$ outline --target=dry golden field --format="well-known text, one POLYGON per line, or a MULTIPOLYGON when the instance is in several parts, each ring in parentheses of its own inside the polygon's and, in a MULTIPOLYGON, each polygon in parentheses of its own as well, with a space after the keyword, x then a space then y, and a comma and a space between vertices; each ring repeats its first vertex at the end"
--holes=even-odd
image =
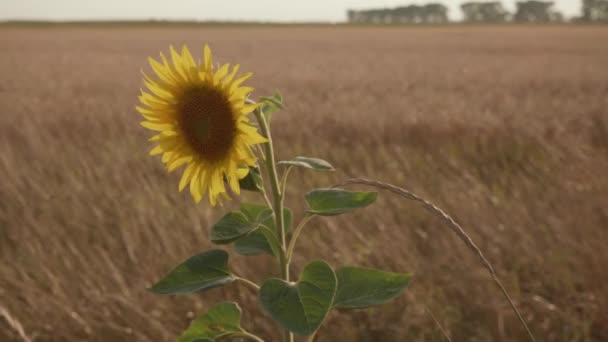
MULTIPOLYGON (((210 208, 205 202, 195 206, 187 193, 177 193, 178 174, 167 175, 159 161, 147 155, 149 133, 137 124, 141 119, 134 109, 146 58, 185 42, 200 56, 207 41, 220 61, 241 63, 242 70, 254 71, 255 98, 279 88, 286 98, 287 110, 274 115, 273 126, 279 157, 316 156, 332 162, 340 171, 330 175, 295 170, 287 203, 300 216, 304 205, 302 195, 312 187, 329 186, 351 176, 374 178, 406 187, 437 203, 460 222, 492 262, 539 341, 608 341, 608 30, 605 26, 368 28, 358 27, 148 27, 0 28, 0 341, 170 341, 210 304, 226 299, 240 301, 245 309, 245 327, 271 341, 276 341, 273 323, 258 310, 251 290, 234 285, 192 297, 159 297, 144 289, 186 257, 209 248, 208 228, 227 208, 210 208)), ((335 266, 350 264, 414 273, 414 282, 396 303, 364 311, 333 312, 319 333, 317 341, 445 341, 427 311, 427 307, 455 341, 525 341, 527 336, 485 269, 446 225, 419 206, 384 192, 376 205, 349 216, 313 220, 296 251, 294 272, 312 258, 325 257, 335 266)), ((233 254, 233 269, 260 282, 263 274, 277 274, 277 265, 270 257, 247 258, 233 254)), ((249 193, 243 200, 258 200, 249 193)))

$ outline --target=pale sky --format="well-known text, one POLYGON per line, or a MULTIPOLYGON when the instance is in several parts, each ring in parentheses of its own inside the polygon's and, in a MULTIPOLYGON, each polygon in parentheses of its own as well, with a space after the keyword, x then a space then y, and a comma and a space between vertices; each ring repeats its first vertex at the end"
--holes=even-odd
MULTIPOLYGON (((426 1, 390 0, 0 0, 0 21, 17 19, 28 20, 90 20, 135 19, 139 20, 152 19, 187 20, 235 20, 258 21, 325 21, 336 22, 345 21, 347 8, 360 9, 390 7, 412 4, 422 4, 430 2, 439 2, 448 5, 450 17, 456 20, 461 18, 460 4, 469 0, 430 0, 426 1)), ((555 7, 567 17, 579 15, 582 0, 555 0, 555 7)), ((510 11, 514 10, 516 0, 501 0, 505 7, 510 11)))

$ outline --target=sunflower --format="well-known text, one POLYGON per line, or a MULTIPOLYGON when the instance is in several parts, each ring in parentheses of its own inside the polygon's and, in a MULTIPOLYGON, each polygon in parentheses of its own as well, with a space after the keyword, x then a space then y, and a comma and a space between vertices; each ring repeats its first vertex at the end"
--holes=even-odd
POLYGON ((205 44, 203 62, 196 63, 185 44, 180 53, 170 46, 171 62, 161 53, 159 61, 149 57, 149 63, 158 78, 152 78, 144 74, 144 83, 150 92, 142 91, 139 99, 142 105, 135 108, 147 119, 140 124, 145 127, 158 133, 149 140, 159 144, 150 151, 151 155, 162 155, 162 161, 170 172, 186 165, 179 184, 179 192, 188 185, 192 196, 198 204, 208 191, 211 205, 215 206, 220 196, 228 198, 227 186, 236 194, 240 193, 239 181, 249 173, 249 166, 256 166, 257 159, 251 150, 252 145, 262 143, 267 141, 250 122, 248 116, 259 105, 246 103, 247 96, 254 89, 240 85, 253 74, 248 73, 238 77, 239 64, 232 67, 226 63, 214 71, 210 48, 205 44))

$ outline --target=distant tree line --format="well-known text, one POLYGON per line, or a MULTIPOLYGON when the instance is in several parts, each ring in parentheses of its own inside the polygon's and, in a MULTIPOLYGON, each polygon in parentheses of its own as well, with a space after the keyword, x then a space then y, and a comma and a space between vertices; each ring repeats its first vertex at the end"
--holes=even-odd
POLYGON ((516 12, 512 14, 505 10, 500 2, 468 2, 461 5, 465 22, 522 22, 526 23, 539 22, 560 22, 564 20, 563 15, 559 12, 553 9, 554 2, 550 1, 534 1, 518 1, 516 4, 516 12))
POLYGON ((414 5, 400 7, 389 9, 383 9, 361 10, 360 11, 350 10, 347 13, 349 22, 354 23, 394 24, 397 23, 447 23, 449 19, 447 15, 448 11, 447 7, 438 3, 431 3, 422 6, 414 5))
POLYGON ((580 21, 587 22, 608 22, 608 0, 583 0, 582 11, 582 17, 577 19, 580 21))
MULTIPOLYGON (((559 22, 564 21, 564 16, 558 11, 553 8, 555 2, 551 1, 529 0, 525 1, 517 1, 515 14, 508 12, 499 1, 475 1, 463 3, 461 7, 464 22, 497 23, 513 22, 526 23, 536 23, 559 22)), ((430 24, 445 23, 449 21, 447 7, 439 3, 430 3, 425 5, 414 5, 391 8, 363 10, 349 10, 347 14, 349 23, 394 24, 412 24, 425 23, 430 24)), ((608 0, 582 0, 582 17, 573 19, 578 22, 608 22, 608 0)))

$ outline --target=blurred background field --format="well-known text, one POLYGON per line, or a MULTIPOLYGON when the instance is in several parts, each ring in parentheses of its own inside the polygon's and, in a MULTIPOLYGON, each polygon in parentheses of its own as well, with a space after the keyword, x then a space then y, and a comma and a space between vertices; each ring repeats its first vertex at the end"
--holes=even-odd
MULTIPOLYGON (((200 59, 204 42, 210 44, 218 61, 240 63, 241 70, 253 71, 254 98, 281 90, 288 109, 274 115, 273 130, 280 159, 299 155, 323 157, 339 170, 330 175, 294 170, 287 204, 301 217, 304 190, 333 185, 346 177, 370 177, 406 187, 438 204, 460 222, 488 257, 540 341, 608 341, 608 57, 608 26, 576 26, 334 27, 330 26, 274 27, 91 27, 84 29, 72 26, 53 28, 3 27, 0 35, 0 341, 21 341, 24 335, 32 341, 170 341, 211 304, 227 299, 243 303, 246 328, 270 341, 276 341, 274 324, 259 311, 250 290, 234 285, 192 297, 158 297, 146 291, 146 287, 188 256, 209 249, 208 228, 225 210, 194 204, 187 193, 177 193, 178 174, 167 175, 159 161, 149 156, 148 132, 139 126, 140 116, 133 110, 141 83, 140 70, 150 71, 145 58, 186 42, 200 59)), ((414 281, 397 303, 368 310, 333 313, 319 333, 318 341, 444 341, 426 308, 430 309, 454 341, 525 341, 526 334, 484 268, 443 223, 416 205, 383 192, 377 204, 348 217, 313 220, 296 251, 294 272, 312 257, 324 257, 334 265, 358 265, 415 273, 414 281)), ((245 258, 232 253, 232 269, 259 282, 261 273, 276 273, 278 267, 270 257, 245 258)), ((260 200, 248 193, 241 200, 260 200)))

